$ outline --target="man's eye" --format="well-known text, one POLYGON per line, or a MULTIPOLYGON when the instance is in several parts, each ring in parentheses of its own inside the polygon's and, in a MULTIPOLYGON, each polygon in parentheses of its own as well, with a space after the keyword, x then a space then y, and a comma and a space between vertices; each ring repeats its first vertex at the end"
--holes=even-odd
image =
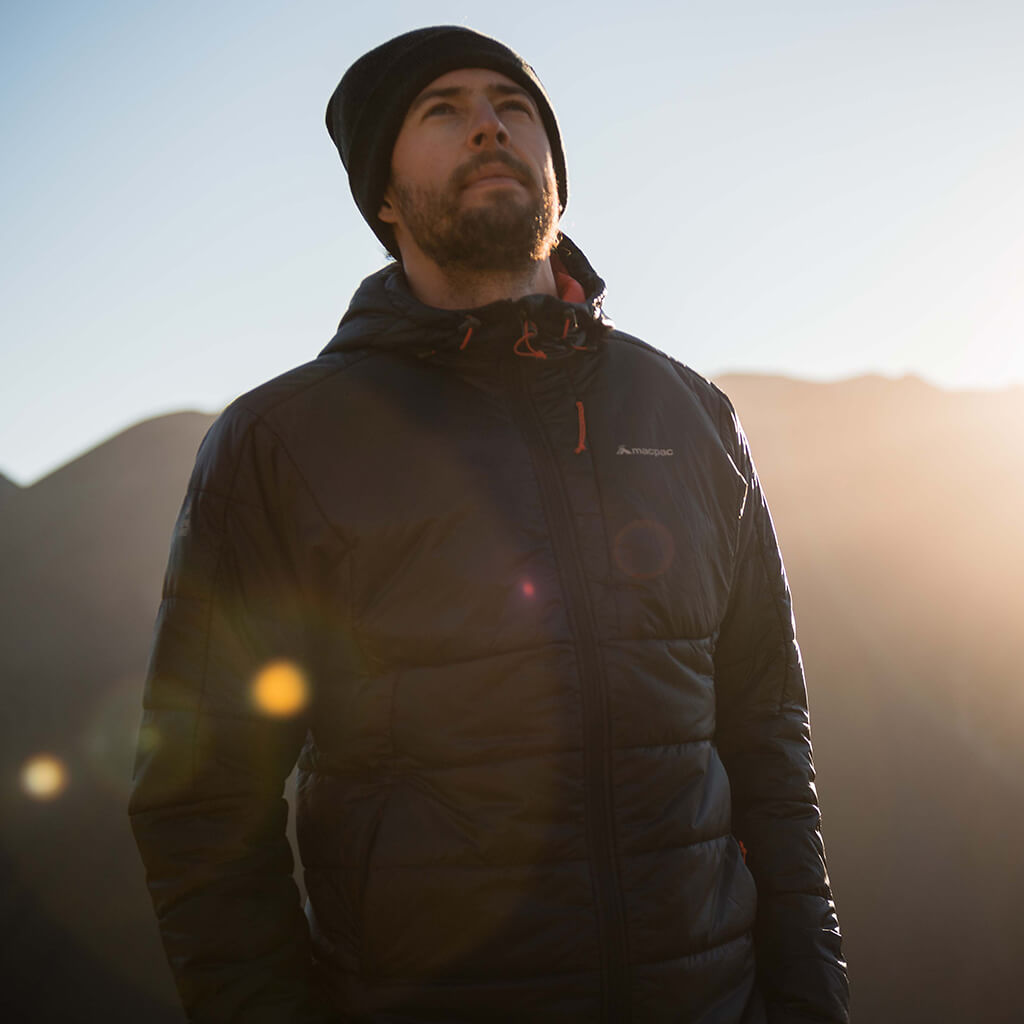
POLYGON ((452 104, 446 102, 442 102, 430 106, 427 110, 424 116, 429 117, 437 115, 445 115, 456 112, 452 104))
POLYGON ((524 100, 514 99, 509 99, 501 103, 499 108, 501 111, 510 110, 525 113, 532 116, 532 111, 530 107, 524 100))

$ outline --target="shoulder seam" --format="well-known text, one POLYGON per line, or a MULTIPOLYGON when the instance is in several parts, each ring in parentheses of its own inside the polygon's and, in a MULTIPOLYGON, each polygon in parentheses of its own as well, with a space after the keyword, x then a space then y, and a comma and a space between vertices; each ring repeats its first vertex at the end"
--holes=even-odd
MULTIPOLYGON (((234 400, 228 407, 234 406, 261 420, 267 415, 279 407, 297 398, 306 392, 324 383, 336 375, 349 369, 366 358, 374 354, 372 351, 363 351, 343 364, 319 375, 316 379, 309 382, 272 402, 260 411, 253 408, 247 400, 252 391, 245 393, 234 400)), ((313 365, 322 357, 318 357, 304 365, 313 365)), ((273 383, 273 379, 266 382, 264 386, 273 383)), ((258 385, 253 391, 260 390, 258 385)))
POLYGON ((713 414, 722 440, 732 449, 735 433, 728 421, 735 416, 735 410, 728 396, 711 379, 704 376, 685 363, 639 338, 615 328, 612 337, 625 343, 644 350, 664 359, 673 367, 682 381, 699 396, 702 391, 715 400, 715 409, 708 409, 709 414, 713 414))
POLYGON ((677 371, 681 371, 690 379, 688 383, 699 383, 711 389, 719 395, 725 397, 723 392, 709 379, 684 362, 641 339, 620 330, 616 328, 612 333, 613 340, 619 340, 662 358, 672 365, 677 371))

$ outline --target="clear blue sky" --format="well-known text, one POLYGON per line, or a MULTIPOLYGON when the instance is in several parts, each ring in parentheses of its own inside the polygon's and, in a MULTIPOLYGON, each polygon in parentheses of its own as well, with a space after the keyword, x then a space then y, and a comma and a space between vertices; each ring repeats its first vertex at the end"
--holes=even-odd
POLYGON ((351 60, 386 38, 425 23, 461 22, 500 37, 532 61, 556 104, 568 153, 572 197, 563 224, 609 283, 608 309, 616 322, 706 374, 750 369, 828 379, 865 373, 916 374, 945 387, 998 387, 1024 383, 1024 3, 996 0, 909 2, 684 2, 467 4, 303 2, 21 2, 0 6, 0 471, 25 484, 135 421, 175 409, 215 410, 249 387, 316 354, 331 335, 358 281, 384 262, 381 249, 356 212, 322 117, 327 97, 351 60))

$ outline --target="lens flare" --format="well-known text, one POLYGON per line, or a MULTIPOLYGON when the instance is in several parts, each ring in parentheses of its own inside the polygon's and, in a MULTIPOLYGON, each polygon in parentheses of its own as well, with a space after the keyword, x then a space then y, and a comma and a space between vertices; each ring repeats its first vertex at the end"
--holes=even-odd
POLYGON ((525 597, 530 598, 535 597, 535 585, 529 580, 523 580, 521 584, 521 592, 525 597))
POLYGON ((613 551, 615 561, 618 567, 625 575, 637 580, 651 580, 661 575, 671 566, 675 553, 675 544, 671 533, 664 525, 651 520, 634 520, 620 530, 614 540, 613 551))
POLYGON ((151 725, 144 725, 139 729, 137 737, 137 750, 142 753, 147 754, 152 752, 160 745, 161 739, 159 731, 155 726, 151 725))
POLYGON ((255 677, 252 686, 252 697, 257 708, 266 714, 277 717, 289 717, 295 715, 307 705, 309 698, 309 687, 304 672, 294 663, 284 659, 273 661, 264 666, 255 677))
POLYGON ((30 798, 43 801, 53 799, 61 794, 67 785, 68 777, 66 767, 62 761, 50 754, 38 754, 27 760, 22 767, 20 777, 22 789, 30 798))

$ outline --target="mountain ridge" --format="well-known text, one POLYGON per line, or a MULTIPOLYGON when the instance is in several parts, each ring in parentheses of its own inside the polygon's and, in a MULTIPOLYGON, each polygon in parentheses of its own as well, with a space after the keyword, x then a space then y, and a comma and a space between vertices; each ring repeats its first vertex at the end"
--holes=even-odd
MULTIPOLYGON (((864 373, 846 377, 822 379, 801 377, 767 371, 745 370, 729 370, 704 376, 720 385, 730 381, 758 381, 768 386, 773 382, 784 382, 792 385, 830 388, 851 385, 863 387, 915 386, 942 394, 957 395, 998 396, 1009 395, 1024 401, 1024 383, 1004 385, 998 388, 952 388, 932 382, 917 374, 909 373, 898 376, 876 373, 864 373)), ((200 416, 212 423, 218 413, 192 409, 184 409, 144 417, 115 430, 28 482, 20 482, 6 475, 0 469, 0 501, 7 490, 23 491, 28 490, 121 435, 129 433, 145 423, 183 416, 200 416)))

